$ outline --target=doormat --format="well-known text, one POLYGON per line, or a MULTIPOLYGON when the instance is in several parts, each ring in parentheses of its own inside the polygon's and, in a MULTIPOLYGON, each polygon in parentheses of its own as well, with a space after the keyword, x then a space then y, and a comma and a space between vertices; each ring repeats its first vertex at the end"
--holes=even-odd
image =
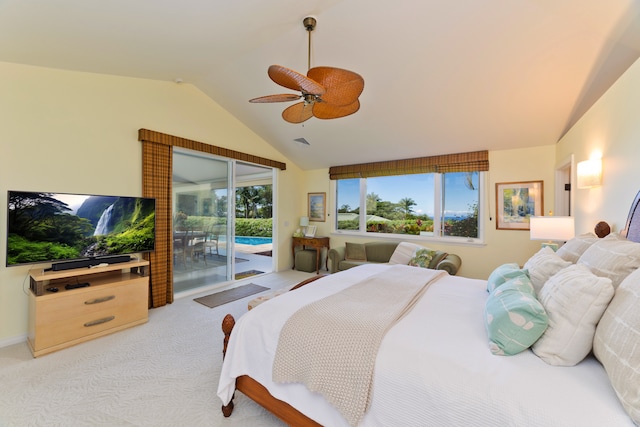
POLYGON ((213 308, 248 296, 271 289, 266 287, 261 286, 251 283, 235 288, 223 291, 195 299, 193 300, 210 308, 213 308))
POLYGON ((264 273, 263 271, 255 270, 248 270, 248 271, 237 273, 235 275, 235 279, 238 280, 248 277, 264 273))

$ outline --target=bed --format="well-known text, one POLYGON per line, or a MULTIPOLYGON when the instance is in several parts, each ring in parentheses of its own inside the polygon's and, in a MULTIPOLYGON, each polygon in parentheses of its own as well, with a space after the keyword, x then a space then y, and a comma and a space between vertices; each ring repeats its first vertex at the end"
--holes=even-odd
MULTIPOLYGON (((391 265, 366 265, 323 277, 259 305, 236 321, 228 315, 223 322, 225 356, 218 391, 225 416, 231 415, 235 390, 241 391, 290 425, 301 426, 481 425, 546 426, 633 426, 640 422, 640 318, 637 314, 640 297, 640 238, 636 196, 624 231, 600 239, 590 234, 578 236, 557 254, 541 250, 522 267, 536 284, 534 291, 548 318, 539 338, 512 355, 499 355, 505 347, 491 330, 489 307, 500 291, 523 279, 522 275, 497 274, 485 281, 445 275, 431 278, 411 308, 389 327, 378 346, 365 412, 355 418, 348 416, 342 407, 329 402, 323 393, 310 391, 303 383, 274 381, 274 367, 280 357, 279 340, 302 307, 311 307, 386 274, 420 268, 391 265), (573 275, 583 278, 588 274, 595 278, 579 282, 594 284, 569 297, 571 307, 559 310, 557 306, 567 295, 558 296, 551 291, 571 289, 559 278, 573 275), (589 306, 589 314, 572 313, 592 323, 575 326, 567 340, 565 314, 581 304, 589 306), (573 343, 555 352, 559 340, 573 343), (594 295, 590 301, 582 301, 584 295, 594 295), (601 306, 599 314, 591 311, 597 305, 601 306)), ((344 329, 338 325, 333 331, 344 329)))

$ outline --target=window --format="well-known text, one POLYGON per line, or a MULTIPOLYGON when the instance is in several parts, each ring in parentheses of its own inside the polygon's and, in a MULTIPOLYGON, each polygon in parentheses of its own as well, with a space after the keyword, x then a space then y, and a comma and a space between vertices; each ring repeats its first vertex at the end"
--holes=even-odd
POLYGON ((447 238, 474 239, 480 238, 479 203, 481 196, 481 177, 484 172, 452 172, 448 173, 429 173, 340 179, 336 179, 336 230, 355 231, 365 234, 370 233, 417 235, 447 238))

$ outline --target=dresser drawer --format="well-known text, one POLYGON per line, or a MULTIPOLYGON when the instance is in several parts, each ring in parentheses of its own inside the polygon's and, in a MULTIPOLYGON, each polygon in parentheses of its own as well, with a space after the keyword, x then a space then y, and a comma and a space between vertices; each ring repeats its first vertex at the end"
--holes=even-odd
POLYGON ((94 289, 84 288, 66 292, 58 298, 44 300, 40 298, 36 303, 38 307, 35 322, 35 328, 36 332, 32 344, 37 351, 43 349, 115 328, 137 321, 146 320, 148 315, 147 304, 148 278, 139 278, 120 283, 116 286, 101 286, 94 289))

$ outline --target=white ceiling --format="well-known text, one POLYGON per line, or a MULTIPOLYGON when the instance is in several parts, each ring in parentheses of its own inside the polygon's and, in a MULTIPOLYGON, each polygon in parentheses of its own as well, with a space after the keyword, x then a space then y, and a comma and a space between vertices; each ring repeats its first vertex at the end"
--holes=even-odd
POLYGON ((399 0, 391 1, 345 0, 0 0, 0 61, 75 70, 172 81, 178 78, 200 89, 304 170, 336 165, 487 149, 494 150, 553 144, 640 55, 640 2, 633 0, 399 0), (279 115, 288 104, 249 104, 250 97, 291 92, 273 83, 265 73, 269 65, 278 64, 307 73, 307 35, 301 20, 310 14, 319 20, 312 37, 312 66, 326 65, 349 69, 363 75, 365 84, 359 113, 332 121, 315 119, 296 125, 284 122, 279 115), (302 137, 312 145, 306 146, 293 141, 302 137))

